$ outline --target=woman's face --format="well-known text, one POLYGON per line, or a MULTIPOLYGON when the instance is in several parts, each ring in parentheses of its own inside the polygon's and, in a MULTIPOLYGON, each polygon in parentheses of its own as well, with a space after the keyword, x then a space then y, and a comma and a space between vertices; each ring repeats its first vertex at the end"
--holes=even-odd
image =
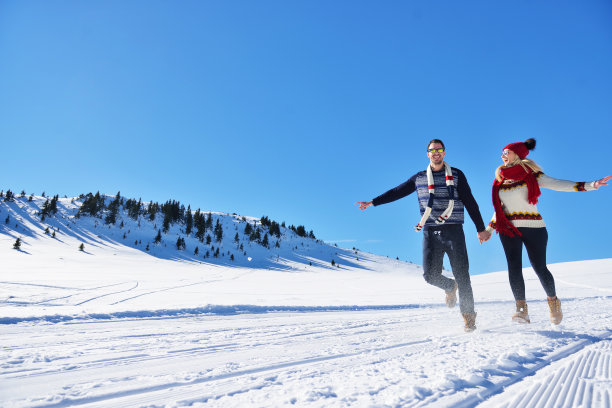
POLYGON ((503 163, 504 161, 504 165, 508 165, 509 163, 513 163, 517 158, 517 156, 512 150, 506 149, 504 149, 501 156, 503 163))

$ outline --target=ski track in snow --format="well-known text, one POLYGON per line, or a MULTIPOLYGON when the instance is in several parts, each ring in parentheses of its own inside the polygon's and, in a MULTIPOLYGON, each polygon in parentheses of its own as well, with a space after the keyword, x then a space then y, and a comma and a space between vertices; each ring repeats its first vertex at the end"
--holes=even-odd
MULTIPOLYGON (((488 318, 480 319, 477 333, 464 334, 457 319, 457 311, 436 307, 422 309, 291 313, 272 313, 260 315, 183 317, 167 320, 171 325, 145 319, 119 319, 107 321, 84 321, 54 324, 42 322, 4 326, 2 357, 0 365, 0 400, 8 407, 112 406, 117 407, 154 406, 265 406, 271 401, 300 406, 476 407, 503 407, 609 406, 611 375, 611 329, 587 334, 565 328, 555 330, 544 320, 535 318, 530 326, 518 326, 490 318, 506 308, 505 304, 491 303, 479 308, 488 318), (448 374, 438 372, 439 361, 455 355, 465 356, 448 363, 448 374), (511 401, 507 397, 507 388, 520 387, 511 401), (445 320, 453 324, 434 324, 436 331, 429 330, 432 322, 445 320), (512 336, 513 348, 508 348, 507 336, 512 336), (497 394, 503 394, 502 404, 495 402, 497 394), (574 405, 570 404, 564 395, 570 395, 574 405)), ((601 297, 570 302, 585 308, 601 306, 601 297)), ((569 318, 568 326, 579 326, 579 318, 569 318)), ((612 327, 612 318, 604 323, 612 327)))
POLYGON ((612 340, 608 339, 586 347, 575 354, 570 354, 566 360, 552 365, 537 375, 531 380, 517 386, 517 390, 511 388, 506 391, 516 395, 511 401, 502 402, 495 398, 482 404, 483 408, 487 407, 512 408, 524 407, 528 408, 545 407, 612 407, 612 340))

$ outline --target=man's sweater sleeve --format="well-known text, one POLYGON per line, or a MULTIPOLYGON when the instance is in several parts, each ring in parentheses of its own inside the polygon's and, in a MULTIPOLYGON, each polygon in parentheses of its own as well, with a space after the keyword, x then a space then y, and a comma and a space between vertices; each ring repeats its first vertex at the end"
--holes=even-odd
POLYGON ((405 182, 394 188, 380 195, 372 200, 374 206, 376 206, 392 202, 402 198, 412 193, 416 190, 416 184, 415 182, 417 174, 413 176, 405 182))
POLYGON ((477 232, 481 232, 486 229, 477 203, 473 196, 469 185, 467 179, 462 171, 457 169, 458 173, 458 187, 457 189, 459 197, 463 203, 476 227, 477 232))

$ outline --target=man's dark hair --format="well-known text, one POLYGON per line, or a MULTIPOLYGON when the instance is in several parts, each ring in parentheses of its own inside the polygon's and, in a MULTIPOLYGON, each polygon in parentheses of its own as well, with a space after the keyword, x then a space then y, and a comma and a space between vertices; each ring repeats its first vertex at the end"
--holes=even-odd
POLYGON ((438 143, 442 145, 445 150, 445 146, 442 140, 438 139, 434 139, 432 140, 427 144, 427 148, 425 149, 429 149, 429 146, 433 143, 438 143))

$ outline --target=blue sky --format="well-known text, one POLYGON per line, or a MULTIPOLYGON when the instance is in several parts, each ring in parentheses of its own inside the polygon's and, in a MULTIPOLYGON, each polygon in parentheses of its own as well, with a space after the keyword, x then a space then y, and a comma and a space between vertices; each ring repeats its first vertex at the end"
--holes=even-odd
MULTIPOLYGON (((609 1, 349 1, 121 1, 0 1, 0 133, 3 147, 1 189, 72 196, 95 191, 163 202, 171 198, 204 210, 263 216, 312 229, 320 239, 421 264, 421 235, 412 230, 419 218, 416 196, 362 212, 352 203, 373 198, 427 167, 426 144, 432 138, 442 138, 447 146, 447 161, 465 172, 486 222, 492 214, 490 187, 503 145, 533 137, 539 144, 531 156, 550 176, 579 181, 597 179, 612 173, 608 152, 612 126, 612 6, 609 1)), ((610 241, 612 186, 581 195, 544 190, 539 207, 549 228, 549 263, 611 257, 610 241)), ((498 237, 480 247, 470 218, 465 224, 472 274, 505 269, 505 258, 498 237)))

